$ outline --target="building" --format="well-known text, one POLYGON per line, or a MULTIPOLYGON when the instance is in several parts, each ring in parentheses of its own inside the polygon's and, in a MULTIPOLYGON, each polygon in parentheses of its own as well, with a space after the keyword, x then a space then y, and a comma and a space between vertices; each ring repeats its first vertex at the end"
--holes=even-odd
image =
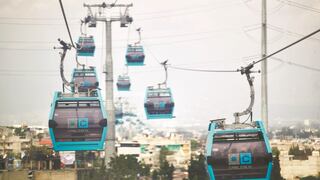
POLYGON ((117 155, 134 155, 135 157, 139 157, 142 152, 140 144, 136 141, 123 141, 125 142, 121 142, 116 145, 117 153, 117 155))
POLYGON ((307 160, 294 160, 292 155, 288 155, 288 151, 281 151, 279 156, 281 171, 281 175, 286 179, 299 179, 299 177, 304 177, 312 175, 313 176, 318 176, 318 175, 320 171, 320 158, 319 151, 313 151, 311 156, 310 157, 309 155, 307 160))
POLYGON ((6 137, 0 140, 0 154, 4 154, 8 152, 12 152, 16 154, 20 153, 24 151, 25 151, 30 148, 32 143, 31 139, 23 137, 15 136, 9 136, 11 137, 6 137))
POLYGON ((168 137, 156 136, 142 136, 144 135, 134 137, 132 141, 127 141, 119 142, 117 146, 117 155, 135 155, 138 159, 138 160, 143 162, 147 164, 152 164, 154 169, 159 168, 159 159, 160 151, 162 147, 166 147, 171 153, 166 157, 168 162, 174 165, 176 169, 187 169, 191 156, 191 145, 190 141, 183 139, 183 136, 173 133, 171 133, 168 137))
POLYGON ((320 170, 320 158, 319 153, 320 149, 319 138, 311 138, 309 139, 299 139, 285 140, 273 139, 270 141, 272 147, 276 147, 280 152, 279 160, 280 160, 281 175, 286 179, 300 179, 297 177, 316 176, 319 174, 320 170), (299 150, 312 149, 313 151, 311 156, 307 156, 307 160, 302 160, 294 159, 294 155, 289 155, 289 149, 293 146, 299 146, 299 150))
POLYGON ((44 146, 52 147, 50 138, 49 137, 48 133, 48 129, 43 127, 30 127, 23 125, 20 126, 16 125, 12 127, 0 127, 0 154, 5 154, 9 152, 16 153, 14 154, 22 153, 28 149, 32 146, 41 146, 46 145, 44 146))

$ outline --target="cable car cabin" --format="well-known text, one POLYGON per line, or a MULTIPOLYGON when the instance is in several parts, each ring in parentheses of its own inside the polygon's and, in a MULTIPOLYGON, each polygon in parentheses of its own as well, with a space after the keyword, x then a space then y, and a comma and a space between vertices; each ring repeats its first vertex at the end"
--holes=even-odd
POLYGON ((209 133, 207 139, 206 151, 207 165, 207 169, 211 180, 220 180, 243 179, 265 180, 269 180, 271 176, 272 164, 272 152, 269 141, 262 121, 255 121, 255 127, 247 125, 247 127, 239 129, 231 128, 219 128, 216 122, 211 122, 209 126, 209 133))
POLYGON ((115 109, 115 116, 117 120, 118 120, 123 118, 123 111, 122 106, 118 106, 120 107, 116 106, 115 109))
POLYGON ((100 150, 104 150, 104 142, 106 137, 107 131, 107 117, 106 113, 101 96, 100 92, 98 91, 91 96, 87 96, 87 93, 79 93, 77 97, 72 93, 64 94, 60 92, 55 92, 53 101, 51 105, 51 111, 49 117, 49 130, 53 146, 54 151, 80 151, 91 150, 95 151, 100 150))
POLYGON ((144 65, 145 54, 144 53, 143 47, 140 45, 128 45, 126 55, 126 61, 128 66, 140 66, 144 65))
POLYGON ((147 89, 145 101, 144 105, 147 118, 148 119, 168 119, 173 118, 174 102, 172 96, 172 94, 170 88, 159 88, 155 89, 152 87, 148 87, 147 89))
POLYGON ((78 40, 77 47, 77 55, 80 56, 94 56, 95 46, 95 45, 94 41, 93 36, 80 36, 78 40))
POLYGON ((121 119, 116 119, 115 124, 116 125, 120 125, 124 123, 125 122, 121 119))
MULTIPOLYGON (((87 92, 91 89, 97 89, 99 85, 98 78, 97 80, 97 75, 96 71, 94 67, 90 67, 92 68, 84 69, 74 69, 72 75, 72 82, 74 85, 76 84, 78 88, 78 92, 87 92)), ((75 92, 75 86, 72 86, 72 92, 75 92)))
POLYGON ((118 78, 117 83, 117 87, 118 91, 129 91, 130 89, 130 87, 131 85, 129 76, 125 75, 119 75, 118 78))

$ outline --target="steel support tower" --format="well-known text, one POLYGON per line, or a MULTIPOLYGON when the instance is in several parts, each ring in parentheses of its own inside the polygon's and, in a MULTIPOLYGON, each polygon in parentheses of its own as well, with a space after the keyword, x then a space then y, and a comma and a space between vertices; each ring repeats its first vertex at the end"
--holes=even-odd
POLYGON ((104 70, 105 76, 105 102, 107 115, 108 125, 108 132, 105 145, 105 164, 107 168, 111 158, 115 156, 115 109, 114 105, 113 76, 113 71, 112 48, 112 22, 120 21, 122 27, 127 27, 126 25, 132 22, 132 19, 127 13, 128 8, 134 6, 131 4, 109 4, 103 3, 101 4, 85 4, 83 6, 88 8, 88 16, 84 19, 85 23, 89 23, 89 27, 95 27, 97 22, 105 22, 106 32, 106 57, 104 70), (103 15, 102 10, 106 9, 110 10, 114 7, 122 7, 126 8, 125 13, 117 17, 103 15), (98 13, 93 14, 92 8, 98 8, 98 13))
MULTIPOLYGON (((268 96, 267 69, 267 60, 265 60, 261 62, 261 117, 265 124, 267 131, 269 130, 268 117, 268 96)), ((261 54, 262 58, 266 57, 267 53, 267 12, 266 1, 268 0, 262 0, 262 12, 261 10, 262 16, 262 21, 261 40, 261 54)))

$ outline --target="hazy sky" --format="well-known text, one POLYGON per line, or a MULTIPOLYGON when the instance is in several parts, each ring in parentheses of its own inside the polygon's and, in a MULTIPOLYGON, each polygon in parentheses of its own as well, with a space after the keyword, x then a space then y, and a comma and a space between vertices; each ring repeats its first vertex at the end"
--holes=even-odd
MULTIPOLYGON (((151 0, 135 0, 130 12, 134 19, 134 24, 130 28, 120 28, 118 22, 113 23, 113 53, 115 80, 117 75, 124 72, 126 42, 134 42, 137 38, 134 28, 142 27, 142 40, 146 50, 145 67, 130 67, 129 73, 132 80, 132 91, 119 93, 115 91, 117 96, 127 96, 144 120, 143 102, 146 87, 163 81, 164 73, 156 58, 161 61, 169 58, 169 64, 181 67, 205 69, 236 69, 259 57, 260 49, 260 0, 163 0, 159 1, 151 0)), ((59 5, 58 0, 18 0, 10 1, 0 0, 0 51, 1 55, 0 78, 0 124, 14 124, 29 123, 43 125, 47 124, 53 92, 61 89, 61 79, 59 75, 59 55, 57 50, 53 50, 53 46, 57 45, 57 37, 69 41, 59 5)), ((166 125, 191 126, 196 124, 207 125, 210 119, 224 117, 233 120, 232 114, 247 107, 249 100, 249 89, 246 79, 238 73, 202 73, 182 71, 170 69, 168 84, 172 89, 176 106, 175 111, 176 119, 166 120, 166 125)), ((269 112, 270 122, 274 124, 293 120, 314 119, 320 119, 320 72, 313 71, 273 60, 269 60, 269 112)), ((272 52, 319 28, 320 28, 320 0, 268 0, 268 52, 272 52)), ((320 68, 320 34, 277 55, 278 58, 316 68, 320 68)), ((104 24, 100 23, 95 29, 88 29, 88 33, 94 35, 97 46, 95 58, 82 58, 81 61, 97 67, 101 86, 104 87, 104 76, 101 71, 106 53, 102 50, 105 46, 104 24)), ((79 27, 79 19, 86 15, 86 9, 82 6, 84 2, 91 3, 102 1, 64 0, 64 6, 75 42, 80 34, 79 27)), ((256 100, 254 108, 254 119, 260 119, 260 74, 255 74, 255 80, 256 100)), ((67 56, 65 65, 68 78, 75 64, 75 51, 70 51, 67 56)), ((112 14, 118 15, 120 9, 114 9, 112 14)), ((118 0, 118 3, 129 3, 129 1, 118 0)), ((164 121, 154 120, 156 125, 164 121)), ((261 65, 257 65, 255 69, 259 69, 261 65)))

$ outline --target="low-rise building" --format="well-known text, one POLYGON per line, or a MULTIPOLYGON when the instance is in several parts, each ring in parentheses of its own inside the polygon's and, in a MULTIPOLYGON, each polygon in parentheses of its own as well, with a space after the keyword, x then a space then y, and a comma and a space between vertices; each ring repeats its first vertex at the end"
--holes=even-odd
POLYGON ((318 175, 320 171, 320 158, 319 151, 313 151, 311 156, 310 157, 309 155, 307 160, 294 160, 293 155, 289 155, 287 151, 281 151, 279 156, 281 171, 281 175, 286 179, 299 179, 299 177, 312 176, 318 176, 318 175))
POLYGON ((142 152, 141 149, 140 143, 139 143, 136 141, 123 141, 125 142, 121 142, 117 144, 116 143, 117 155, 133 155, 137 157, 139 157, 142 152))
POLYGON ((174 165, 178 169, 187 169, 187 167, 191 157, 191 144, 189 140, 184 140, 181 135, 171 133, 169 137, 153 136, 135 136, 133 141, 122 141, 117 144, 117 154, 119 155, 123 154, 130 155, 135 155, 138 159, 138 160, 143 162, 147 164, 152 164, 154 168, 159 168, 159 159, 160 151, 162 147, 166 147, 171 153, 166 157, 169 163, 174 165))
POLYGON ((22 137, 16 136, 9 136, 11 137, 6 137, 0 140, 0 154, 4 154, 8 152, 12 152, 16 154, 20 153, 30 148, 32 143, 31 139, 29 138, 22 137))

